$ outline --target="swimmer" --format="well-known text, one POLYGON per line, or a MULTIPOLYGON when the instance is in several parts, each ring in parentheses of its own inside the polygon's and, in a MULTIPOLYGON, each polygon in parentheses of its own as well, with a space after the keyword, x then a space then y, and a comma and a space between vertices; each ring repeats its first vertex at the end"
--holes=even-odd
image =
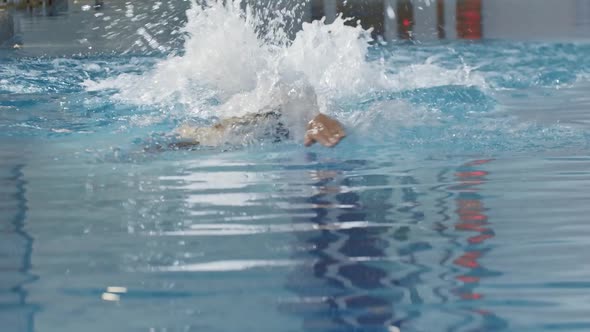
MULTIPOLYGON (((180 138, 180 142, 174 145, 180 147, 187 147, 196 145, 213 146, 231 142, 230 136, 242 139, 246 136, 250 136, 251 139, 262 139, 269 138, 276 143, 290 138, 290 132, 281 121, 281 114, 273 111, 272 112, 253 114, 242 117, 234 117, 223 119, 210 127, 196 127, 189 125, 183 125, 176 129, 176 133, 180 138)), ((332 147, 336 145, 346 136, 345 131, 340 123, 335 119, 320 113, 307 123, 305 136, 302 143, 307 147, 312 145, 316 142, 327 147, 332 147)))
MULTIPOLYGON (((181 125, 175 132, 180 141, 173 146, 178 147, 189 147, 197 145, 206 146, 218 146, 224 144, 239 144, 253 140, 268 139, 277 142, 287 139, 302 139, 304 146, 310 146, 317 142, 326 147, 335 147, 346 135, 345 130, 339 121, 319 112, 316 93, 304 79, 293 80, 288 84, 282 83, 277 85, 273 91, 274 95, 270 106, 266 106, 261 110, 249 112, 240 116, 232 116, 223 118, 210 127, 198 127, 188 124, 181 125)), ((239 100, 229 101, 228 105, 245 105, 243 94, 239 100)), ((235 113, 233 107, 226 111, 220 110, 220 113, 235 113)))

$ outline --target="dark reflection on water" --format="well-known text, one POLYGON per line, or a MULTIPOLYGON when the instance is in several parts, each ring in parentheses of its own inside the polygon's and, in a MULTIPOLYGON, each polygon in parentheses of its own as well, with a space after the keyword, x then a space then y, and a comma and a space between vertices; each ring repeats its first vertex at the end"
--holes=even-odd
MULTIPOLYGON (((190 158, 200 158, 189 163, 164 161, 132 164, 117 163, 117 172, 88 177, 87 163, 63 172, 64 167, 55 165, 35 170, 34 162, 6 162, 0 157, 2 212, 11 219, 1 223, 0 321, 15 332, 34 331, 33 318, 38 311, 26 290, 34 291, 34 301, 43 303, 44 313, 37 316, 37 330, 75 331, 74 324, 60 329, 59 322, 63 317, 90 331, 171 330, 202 331, 232 331, 245 320, 255 331, 388 331, 419 332, 442 331, 502 331, 545 330, 542 324, 558 324, 585 309, 575 296, 586 288, 583 269, 575 278, 563 278, 559 270, 545 264, 544 259, 565 259, 553 250, 563 250, 579 262, 579 253, 560 245, 571 233, 562 234, 545 247, 528 247, 507 227, 521 227, 527 236, 542 236, 522 220, 508 224, 516 214, 508 210, 507 222, 497 215, 499 209, 512 209, 495 201, 509 181, 500 181, 503 161, 464 158, 415 160, 405 156, 388 155, 382 150, 370 151, 377 161, 360 158, 362 150, 310 153, 303 163, 293 150, 271 158, 276 152, 260 151, 241 160, 241 153, 220 155, 195 152, 190 158), (128 287, 117 303, 101 301, 101 292, 109 285, 128 287), (25 220, 36 238, 35 274, 44 276, 32 284, 31 255, 33 240, 25 231, 25 220), (525 250, 532 262, 526 266, 505 265, 525 250), (42 182, 46 175, 61 176, 58 187, 42 182), (355 156, 340 162, 334 153, 328 162, 325 154, 333 152, 355 156), (79 210, 69 216, 61 211, 67 202, 79 210), (61 272, 66 268, 76 271, 75 283, 61 272), (72 183, 94 189, 85 193, 73 190, 72 183), (100 325, 87 326, 100 314, 100 325), (94 214, 86 213, 95 206, 104 207, 94 214), (115 330, 104 317, 114 317, 115 330), (126 204, 123 211, 114 205, 120 202, 126 204), (41 190, 43 199, 34 199, 41 190), (82 236, 82 228, 92 230, 82 236), (540 323, 530 316, 538 314, 540 323)), ((587 316, 580 316, 571 324, 584 324, 587 316)), ((577 198, 587 197, 582 187, 577 198)), ((576 214, 583 226, 583 215, 576 214)))
POLYGON ((421 282, 421 276, 427 269, 416 260, 415 253, 431 249, 429 243, 418 241, 408 241, 408 225, 397 224, 393 215, 401 215, 410 225, 419 223, 425 216, 419 209, 419 194, 411 187, 419 183, 412 175, 399 176, 400 189, 395 189, 391 185, 391 176, 385 175, 345 176, 348 171, 365 168, 367 161, 347 161, 337 170, 316 170, 311 173, 315 182, 313 186, 317 193, 305 201, 315 206, 312 210, 316 216, 308 220, 300 220, 317 226, 321 230, 306 237, 300 236, 299 240, 311 249, 306 253, 314 259, 314 264, 306 270, 298 270, 289 280, 288 287, 301 296, 301 303, 287 309, 303 314, 305 328, 309 330, 334 331, 393 331, 421 315, 419 309, 397 309, 396 304, 403 301, 417 306, 424 302, 416 287, 421 282), (332 227, 336 223, 351 223, 368 222, 370 226, 332 227), (391 272, 402 262, 413 267, 403 271, 396 271, 396 277, 391 272), (397 257, 391 241, 407 243, 397 249, 397 257), (366 187, 362 192, 355 192, 349 188, 366 187), (396 190, 401 201, 396 202, 396 190))
POLYGON ((507 321, 494 313, 493 308, 485 305, 485 294, 477 289, 487 279, 503 275, 480 262, 494 247, 488 242, 496 236, 481 191, 489 174, 484 167, 493 160, 481 159, 468 162, 455 169, 447 169, 438 174, 439 183, 426 197, 415 189, 421 182, 409 172, 402 176, 375 175, 347 176, 350 171, 362 169, 366 166, 364 161, 345 162, 336 170, 317 169, 311 172, 316 193, 304 201, 313 205, 314 218, 295 221, 317 225, 318 232, 300 234, 298 238, 302 247, 309 248, 305 255, 314 259, 314 264, 297 269, 289 279, 287 287, 299 295, 299 302, 283 306, 284 311, 301 314, 306 330, 323 331, 423 331, 423 326, 415 326, 415 322, 432 320, 430 306, 435 305, 434 312, 456 318, 440 321, 440 331, 501 331, 509 329, 507 321), (424 209, 434 197, 437 220, 428 223, 445 242, 438 243, 437 238, 413 238, 409 230, 425 221, 424 209), (422 253, 433 250, 439 258, 440 267, 430 266, 427 261, 421 261, 422 253), (335 223, 354 223, 360 221, 370 222, 372 226, 334 227, 335 223), (440 280, 431 280, 433 272, 440 280), (376 188, 359 190, 354 188, 376 188))
MULTIPOLYGON (((380 330, 395 323, 395 317, 393 305, 395 294, 391 293, 388 273, 380 267, 387 255, 385 250, 389 244, 384 235, 388 230, 388 226, 381 227, 340 229, 328 227, 337 223, 351 223, 369 220, 376 222, 383 222, 387 211, 393 207, 386 202, 391 196, 389 190, 378 193, 380 201, 372 203, 379 205, 379 209, 373 209, 366 206, 365 198, 354 192, 344 192, 343 187, 351 184, 349 179, 342 179, 342 171, 317 170, 312 172, 313 177, 317 182, 312 186, 319 192, 306 201, 316 207, 311 210, 316 216, 308 220, 300 220, 318 226, 321 230, 299 239, 311 248, 308 253, 316 262, 306 271, 298 271, 289 282, 288 286, 305 299, 311 300, 312 306, 304 300, 301 308, 292 310, 304 310, 305 328, 310 330, 333 331, 355 330, 359 328, 374 330, 380 330)), ((316 158, 310 154, 311 160, 316 158)))
POLYGON ((26 285, 36 280, 36 276, 31 273, 31 259, 33 248, 33 238, 25 231, 25 222, 27 214, 26 185, 23 172, 25 166, 21 164, 7 165, 0 164, 0 272, 0 320, 2 327, 2 331, 11 332, 34 332, 34 316, 38 309, 37 305, 29 303, 26 285))

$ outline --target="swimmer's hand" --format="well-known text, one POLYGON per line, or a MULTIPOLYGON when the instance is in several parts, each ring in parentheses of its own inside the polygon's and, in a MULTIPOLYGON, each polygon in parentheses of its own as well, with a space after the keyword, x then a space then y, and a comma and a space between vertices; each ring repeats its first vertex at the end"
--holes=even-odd
POLYGON ((310 146, 317 142, 327 147, 332 147, 338 144, 346 135, 342 126, 338 121, 323 114, 319 114, 307 124, 307 131, 304 138, 304 146, 310 146))

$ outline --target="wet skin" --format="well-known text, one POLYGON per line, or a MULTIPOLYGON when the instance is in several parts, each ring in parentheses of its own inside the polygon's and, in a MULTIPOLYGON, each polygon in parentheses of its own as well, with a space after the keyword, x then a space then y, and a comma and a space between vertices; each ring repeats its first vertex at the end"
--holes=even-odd
MULTIPOLYGON (((203 145, 208 146, 216 146, 223 142, 224 135, 233 130, 255 126, 264 126, 270 123, 274 125, 270 131, 265 131, 265 135, 273 138, 276 143, 289 137, 289 132, 280 120, 282 114, 272 111, 271 112, 256 114, 243 117, 235 117, 223 119, 210 127, 195 127, 188 125, 184 125, 176 129, 176 134, 180 135, 181 141, 173 144, 176 147, 181 147, 185 148, 191 146, 203 145)), ((339 143, 346 135, 342 125, 335 119, 320 113, 307 123, 304 139, 304 145, 308 147, 316 143, 318 143, 326 147, 333 147, 339 143)))
POLYGON ((307 131, 304 138, 304 146, 310 146, 317 142, 322 145, 328 147, 332 147, 338 144, 346 135, 342 125, 338 121, 323 114, 319 114, 307 124, 307 131))

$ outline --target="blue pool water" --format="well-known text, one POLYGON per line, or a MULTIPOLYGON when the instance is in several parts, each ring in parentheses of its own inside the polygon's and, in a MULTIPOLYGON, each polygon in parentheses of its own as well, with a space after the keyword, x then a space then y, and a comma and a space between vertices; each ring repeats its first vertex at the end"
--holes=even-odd
MULTIPOLYGON (((203 21, 216 15, 226 18, 225 37, 245 40, 239 53, 227 45, 190 38, 178 47, 178 54, 134 52, 38 56, 22 51, 0 49, 0 330, 9 332, 52 331, 408 331, 590 331, 589 274, 587 263, 590 204, 590 43, 582 41, 513 41, 499 40, 404 43, 366 46, 362 31, 341 26, 328 33, 319 24, 289 46, 276 46, 271 53, 264 43, 248 39, 248 29, 228 8, 215 13, 196 12, 202 20, 194 21, 189 13, 186 29, 194 35, 213 26, 203 21), (251 74, 274 68, 275 63, 288 63, 304 73, 317 92, 322 109, 342 121, 350 135, 336 149, 306 148, 297 140, 274 143, 265 140, 193 150, 161 149, 170 141, 169 133, 186 120, 208 123, 215 112, 245 91, 262 89, 265 76, 253 82, 251 74), (333 51, 329 35, 351 42, 333 51), (337 66, 314 66, 326 57, 337 66), (202 44, 214 53, 201 59, 202 44), (233 70, 228 77, 219 65, 233 70), (237 57, 242 51, 253 57, 237 57)), ((246 94, 240 105, 259 103, 258 97, 246 94)))

